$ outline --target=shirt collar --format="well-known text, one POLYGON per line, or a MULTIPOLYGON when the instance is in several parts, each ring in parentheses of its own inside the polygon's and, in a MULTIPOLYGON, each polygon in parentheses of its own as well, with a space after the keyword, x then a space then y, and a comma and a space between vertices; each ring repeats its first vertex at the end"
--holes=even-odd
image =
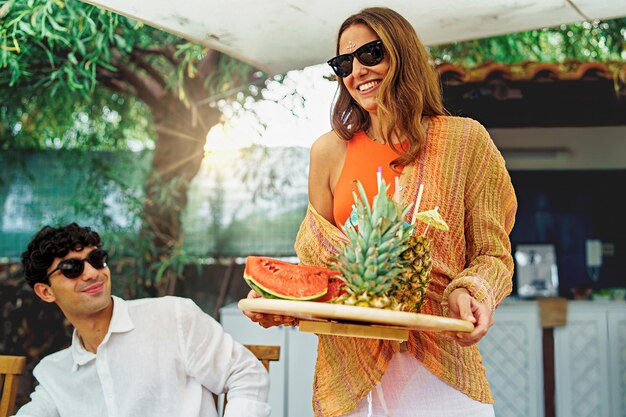
MULTIPOLYGON (((122 333, 130 331, 134 329, 134 325, 130 317, 128 310, 128 305, 126 301, 116 296, 112 296, 113 304, 113 311, 108 330, 102 342, 103 345, 108 341, 112 333, 122 333)), ((76 329, 74 329, 72 337, 71 351, 74 364, 71 370, 76 371, 78 367, 86 364, 97 357, 95 354, 84 349, 76 329)))

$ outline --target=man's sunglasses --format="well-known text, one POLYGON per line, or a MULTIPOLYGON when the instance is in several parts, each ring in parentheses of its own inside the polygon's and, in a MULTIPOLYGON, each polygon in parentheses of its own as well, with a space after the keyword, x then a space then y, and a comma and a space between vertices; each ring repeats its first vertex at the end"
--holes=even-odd
POLYGON ((57 271, 61 271, 64 276, 70 279, 78 278, 84 272, 84 262, 86 261, 96 269, 101 269, 107 266, 108 255, 107 252, 98 248, 92 251, 83 259, 70 258, 62 261, 57 265, 57 267, 46 276, 45 280, 48 281, 50 277, 57 271))
POLYGON ((339 55, 329 60, 328 63, 338 77, 344 78, 351 74, 353 69, 353 59, 355 56, 361 64, 367 66, 373 66, 379 64, 384 57, 384 48, 381 40, 376 40, 363 45, 352 53, 339 55))

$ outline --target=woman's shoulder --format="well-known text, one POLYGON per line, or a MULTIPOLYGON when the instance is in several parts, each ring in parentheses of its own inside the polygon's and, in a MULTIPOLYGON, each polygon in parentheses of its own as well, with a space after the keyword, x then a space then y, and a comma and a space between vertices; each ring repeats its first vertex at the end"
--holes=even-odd
POLYGON ((457 116, 437 116, 432 118, 433 131, 436 132, 435 137, 456 147, 460 143, 481 143, 485 145, 491 141, 490 135, 484 126, 478 121, 472 118, 457 116))
POLYGON ((316 156, 325 157, 332 157, 337 155, 339 151, 344 150, 346 146, 347 142, 343 140, 339 137, 335 131, 330 131, 325 133, 315 140, 311 147, 311 153, 312 157, 316 156))
POLYGON ((430 119, 435 123, 446 124, 450 126, 464 126, 468 127, 472 129, 485 130, 485 127, 478 121, 474 119, 460 116, 455 116, 443 115, 441 116, 435 116, 430 119))

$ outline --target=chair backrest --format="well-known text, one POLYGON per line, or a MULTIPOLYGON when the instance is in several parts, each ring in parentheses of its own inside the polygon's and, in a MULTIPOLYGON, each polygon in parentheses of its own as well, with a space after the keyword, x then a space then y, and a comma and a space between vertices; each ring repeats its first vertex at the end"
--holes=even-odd
MULTIPOLYGON (((274 345, 253 345, 245 344, 244 346, 254 354, 261 362, 267 371, 269 372, 270 361, 278 361, 280 358, 280 346, 274 345)), ((219 415, 223 416, 227 402, 227 396, 225 396, 219 415)), ((218 406, 218 397, 215 393, 214 398, 217 409, 218 406)))
POLYGON ((0 405, 0 417, 7 417, 13 414, 19 380, 19 376, 22 374, 26 364, 26 356, 14 356, 0 355, 0 386, 1 390, 0 405))
POLYGON ((269 373, 269 367, 270 361, 278 361, 280 358, 280 346, 270 345, 243 345, 252 352, 262 363, 269 373))

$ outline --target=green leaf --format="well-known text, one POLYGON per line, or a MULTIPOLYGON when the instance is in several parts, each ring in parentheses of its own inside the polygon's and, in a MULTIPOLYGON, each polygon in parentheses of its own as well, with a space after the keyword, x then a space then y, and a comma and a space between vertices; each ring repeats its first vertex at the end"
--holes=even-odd
POLYGON ((78 38, 74 40, 74 44, 76 47, 76 48, 80 55, 84 56, 87 54, 85 45, 83 41, 80 39, 78 38))
POLYGON ((50 15, 46 15, 47 20, 51 27, 55 30, 61 32, 65 32, 69 31, 64 27, 55 20, 55 18, 50 15))
POLYGON ((32 26, 25 22, 20 20, 18 23, 18 26, 21 31, 30 36, 35 36, 35 32, 33 31, 32 26))
POLYGON ((117 34, 114 34, 114 38, 119 48, 124 50, 128 48, 126 40, 121 36, 117 34))

